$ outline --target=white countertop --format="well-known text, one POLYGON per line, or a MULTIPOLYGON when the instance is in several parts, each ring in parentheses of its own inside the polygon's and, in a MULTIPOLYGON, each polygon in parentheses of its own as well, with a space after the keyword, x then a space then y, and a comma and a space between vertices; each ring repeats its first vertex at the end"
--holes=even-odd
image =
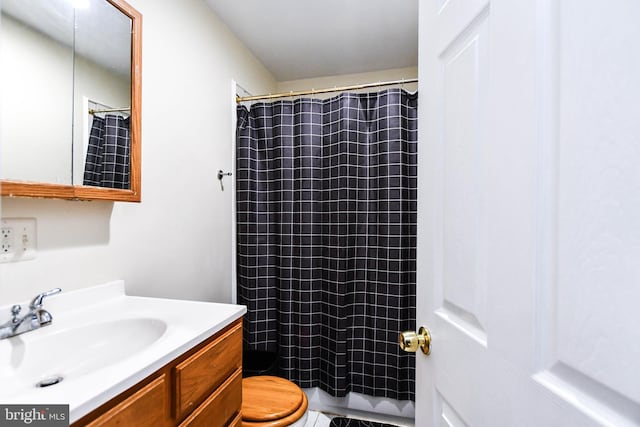
MULTIPOLYGON (((123 281, 116 281, 103 285, 48 297, 42 307, 53 315, 52 325, 0 341, 0 404, 70 404, 70 423, 75 421, 137 383, 185 352, 241 317, 246 311, 246 307, 238 305, 126 296, 123 281), (101 341, 100 332, 113 325, 127 325, 134 319, 142 319, 150 325, 158 325, 149 344, 135 342, 140 348, 129 352, 127 346, 117 345, 126 329, 110 342, 101 341), (45 388, 35 388, 35 382, 52 374, 59 374, 65 378, 58 384, 45 388), (81 353, 83 361, 74 362, 76 369, 63 368, 66 359, 81 353), (80 331, 78 342, 67 343, 64 339, 56 340, 55 337, 71 337, 76 330, 80 331), (91 358, 100 367, 81 370, 77 365, 93 366, 91 358), (29 355, 31 365, 35 359, 37 368, 28 367, 25 354, 29 355), (113 359, 117 353, 118 360, 103 362, 106 353, 113 359), (87 337, 87 333, 96 330, 95 336, 87 337), (94 346, 97 350, 93 354, 90 346, 94 346)), ((0 324, 8 320, 9 307, 0 307, 0 324)))

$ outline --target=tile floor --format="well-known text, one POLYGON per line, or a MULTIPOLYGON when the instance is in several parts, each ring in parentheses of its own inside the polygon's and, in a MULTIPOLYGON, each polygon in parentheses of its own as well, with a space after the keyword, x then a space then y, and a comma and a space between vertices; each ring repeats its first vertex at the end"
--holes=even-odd
MULTIPOLYGON (((328 427, 332 418, 338 416, 333 414, 327 414, 315 411, 309 411, 307 421, 304 427, 328 427)), ((401 427, 413 427, 413 424, 407 424, 388 421, 382 420, 373 420, 371 421, 386 422, 395 424, 401 427)), ((352 417, 355 418, 364 419, 359 417, 352 417)))

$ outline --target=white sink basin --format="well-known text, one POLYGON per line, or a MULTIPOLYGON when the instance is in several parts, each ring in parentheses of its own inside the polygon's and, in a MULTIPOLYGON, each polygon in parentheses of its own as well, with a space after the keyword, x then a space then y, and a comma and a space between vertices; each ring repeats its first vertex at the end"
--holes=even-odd
MULTIPOLYGON (((2 343, 10 347, 10 362, 2 377, 21 389, 33 387, 41 380, 59 376, 64 380, 73 379, 125 360, 129 357, 138 353, 155 342, 165 333, 167 326, 164 321, 151 318, 130 318, 110 321, 74 328, 48 331, 44 328, 8 339, 2 343)), ((0 390, 0 398, 9 390, 0 390)), ((10 393, 15 393, 17 389, 13 388, 10 393)))

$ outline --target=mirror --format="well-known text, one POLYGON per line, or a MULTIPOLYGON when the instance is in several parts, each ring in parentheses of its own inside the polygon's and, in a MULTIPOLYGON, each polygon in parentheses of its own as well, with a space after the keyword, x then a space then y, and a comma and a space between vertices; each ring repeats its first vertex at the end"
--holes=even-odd
POLYGON ((123 0, 2 0, 1 44, 2 66, 0 77, 3 92, 0 165, 0 188, 2 196, 13 196, 140 201, 140 163, 141 15, 123 0))

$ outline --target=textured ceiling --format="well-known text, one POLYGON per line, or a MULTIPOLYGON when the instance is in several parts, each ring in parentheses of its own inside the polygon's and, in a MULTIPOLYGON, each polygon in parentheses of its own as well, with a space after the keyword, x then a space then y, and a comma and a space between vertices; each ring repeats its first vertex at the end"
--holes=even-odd
POLYGON ((323 76, 356 73, 417 66, 418 40, 418 0, 205 0, 214 11, 267 68, 278 81, 284 81, 323 76))

